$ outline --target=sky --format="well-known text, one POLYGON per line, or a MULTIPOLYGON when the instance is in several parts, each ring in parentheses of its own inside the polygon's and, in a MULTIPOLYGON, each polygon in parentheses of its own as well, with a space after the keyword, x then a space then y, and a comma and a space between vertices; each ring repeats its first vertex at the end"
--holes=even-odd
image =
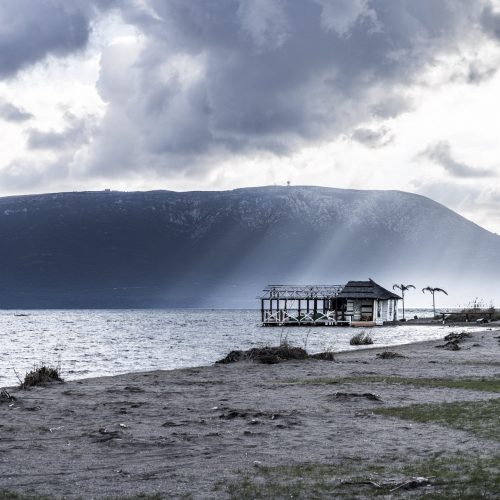
POLYGON ((361 189, 395 189, 426 195, 495 233, 500 233, 500 0, 70 0, 0 0, 0 195, 108 189, 127 190, 214 190, 271 184, 314 185, 361 189))

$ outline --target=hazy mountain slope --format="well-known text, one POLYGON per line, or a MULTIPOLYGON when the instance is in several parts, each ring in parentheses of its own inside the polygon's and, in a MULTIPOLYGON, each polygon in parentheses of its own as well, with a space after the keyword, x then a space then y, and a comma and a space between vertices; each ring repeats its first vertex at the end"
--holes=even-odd
POLYGON ((0 307, 76 307, 223 306, 252 305, 256 294, 266 282, 340 283, 350 279, 365 279, 369 276, 382 281, 420 280, 418 284, 426 287, 428 279, 439 280, 465 286, 500 274, 500 237, 488 232, 439 204, 421 196, 393 191, 364 191, 311 187, 263 187, 221 192, 87 192, 0 198, 0 307))

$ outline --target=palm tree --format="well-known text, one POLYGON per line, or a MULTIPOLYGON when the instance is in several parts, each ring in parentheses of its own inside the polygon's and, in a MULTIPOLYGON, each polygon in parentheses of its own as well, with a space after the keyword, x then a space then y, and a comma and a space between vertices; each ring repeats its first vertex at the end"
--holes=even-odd
POLYGON ((403 320, 405 320, 405 316, 404 297, 405 291, 406 291, 412 288, 415 289, 414 285, 394 284, 393 286, 393 290, 398 288, 401 292, 402 301, 403 315, 403 320))
POLYGON ((434 317, 436 316, 435 305, 435 293, 437 292, 441 292, 447 295, 449 294, 444 290, 444 289, 432 287, 428 286, 428 287, 422 289, 422 291, 424 294, 426 290, 432 294, 433 302, 433 313, 434 317))

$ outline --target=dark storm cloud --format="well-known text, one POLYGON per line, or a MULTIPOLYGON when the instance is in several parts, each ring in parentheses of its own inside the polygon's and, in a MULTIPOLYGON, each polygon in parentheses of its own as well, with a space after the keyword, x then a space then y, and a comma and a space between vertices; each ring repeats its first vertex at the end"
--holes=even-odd
POLYGON ((366 128, 359 128, 355 130, 351 135, 351 139, 371 148, 379 148, 387 145, 391 143, 394 139, 394 137, 391 133, 390 129, 386 127, 380 127, 376 129, 366 128))
POLYGON ((491 4, 487 4, 484 8, 480 20, 482 25, 487 33, 496 38, 500 39, 500 12, 494 10, 491 4))
MULTIPOLYGON (((283 0, 219 0, 215 2, 200 0, 149 0, 139 16, 131 3, 123 3, 123 16, 144 32, 146 40, 140 54, 132 55, 126 48, 112 47, 102 58, 99 91, 108 104, 108 111, 91 155, 94 170, 105 168, 120 170, 125 164, 121 159, 113 165, 112 152, 125 142, 136 158, 128 156, 125 163, 156 166, 160 169, 181 170, 203 158, 267 151, 280 155, 288 154, 305 143, 332 139, 370 118, 382 119, 396 116, 413 105, 404 94, 427 65, 433 63, 436 57, 456 52, 460 45, 476 40, 479 35, 470 26, 477 26, 488 2, 471 2, 467 0, 305 0, 300 2, 283 0)), ((376 146, 377 138, 361 130, 353 138, 376 146)))
POLYGON ((67 125, 66 128, 60 131, 43 131, 32 128, 27 130, 28 137, 27 144, 29 149, 34 150, 63 150, 69 148, 76 148, 89 141, 91 129, 90 117, 82 118, 78 118, 73 115, 68 113, 65 117, 67 125))
MULTIPOLYGON (((123 40, 108 47, 102 55, 98 90, 108 108, 88 150, 89 170, 114 175, 126 169, 147 167, 170 171, 195 171, 230 155, 250 155, 262 152, 287 155, 306 144, 332 140, 349 130, 358 129, 355 139, 376 144, 377 140, 358 127, 364 122, 395 117, 413 106, 407 94, 426 68, 440 58, 476 44, 484 31, 495 34, 497 18, 488 0, 265 0, 109 0, 105 1, 7 0, 0 5, 0 19, 8 19, 8 28, 0 33, 0 76, 8 76, 50 54, 60 56, 79 50, 86 46, 96 14, 112 7, 119 9, 124 20, 142 32, 142 45, 126 44, 123 40)), ((31 131, 30 147, 54 147, 70 138, 56 134, 31 131)), ((470 81, 478 80, 481 68, 471 72, 470 81)))
POLYGON ((20 70, 43 59, 49 55, 64 56, 86 47, 91 29, 91 20, 102 10, 111 7, 115 2, 102 0, 73 0, 69 1, 59 0, 3 0, 0 4, 0 79, 9 77, 14 75, 20 70))
POLYGON ((23 109, 16 106, 15 105, 0 98, 0 119, 2 119, 11 122, 24 122, 33 118, 33 115, 23 109))
POLYGON ((489 177, 494 175, 493 171, 489 169, 471 167, 471 166, 457 160, 452 156, 450 144, 446 141, 442 141, 431 146, 421 153, 421 157, 426 157, 444 168, 452 177, 461 178, 470 178, 489 177))

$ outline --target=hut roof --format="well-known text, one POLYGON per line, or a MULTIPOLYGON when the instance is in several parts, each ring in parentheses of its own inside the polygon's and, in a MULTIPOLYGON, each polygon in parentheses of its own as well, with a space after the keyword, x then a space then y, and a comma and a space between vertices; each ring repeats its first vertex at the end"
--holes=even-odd
POLYGON ((349 281, 344 287, 338 296, 339 298, 354 299, 379 299, 383 300, 392 299, 401 299, 401 297, 377 284, 371 279, 368 281, 349 281))

